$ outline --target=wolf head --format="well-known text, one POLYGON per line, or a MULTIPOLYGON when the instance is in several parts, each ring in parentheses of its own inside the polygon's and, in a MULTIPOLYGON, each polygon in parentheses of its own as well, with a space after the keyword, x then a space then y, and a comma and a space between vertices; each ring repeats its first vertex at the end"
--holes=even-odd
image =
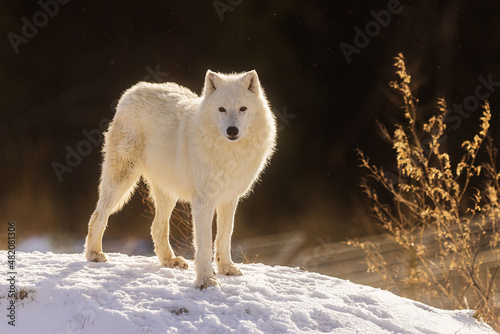
POLYGON ((221 136, 232 142, 235 142, 245 137, 253 124, 262 122, 266 116, 269 117, 266 113, 270 113, 267 101, 265 97, 255 70, 237 74, 222 74, 207 70, 203 92, 202 112, 210 114, 210 119, 214 122, 221 136))

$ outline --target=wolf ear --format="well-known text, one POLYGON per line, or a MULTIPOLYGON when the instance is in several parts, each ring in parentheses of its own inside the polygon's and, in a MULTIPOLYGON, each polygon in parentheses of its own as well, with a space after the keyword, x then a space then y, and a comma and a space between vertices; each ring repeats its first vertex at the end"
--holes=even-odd
POLYGON ((222 80, 220 76, 216 73, 210 70, 207 70, 205 78, 205 82, 203 90, 203 94, 204 96, 208 96, 212 94, 217 88, 220 81, 222 80))
POLYGON ((261 95, 261 91, 259 79, 256 71, 252 70, 244 74, 242 78, 243 81, 248 88, 249 91, 257 95, 261 95))

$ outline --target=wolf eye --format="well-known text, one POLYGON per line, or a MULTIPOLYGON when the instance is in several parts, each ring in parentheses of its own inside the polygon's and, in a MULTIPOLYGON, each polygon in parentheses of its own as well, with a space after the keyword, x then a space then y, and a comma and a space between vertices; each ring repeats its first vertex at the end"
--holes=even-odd
POLYGON ((222 107, 219 107, 218 111, 219 110, 221 112, 226 112, 226 109, 222 107))
POLYGON ((243 106, 242 107, 241 106, 239 110, 242 111, 246 111, 247 109, 247 107, 243 106))

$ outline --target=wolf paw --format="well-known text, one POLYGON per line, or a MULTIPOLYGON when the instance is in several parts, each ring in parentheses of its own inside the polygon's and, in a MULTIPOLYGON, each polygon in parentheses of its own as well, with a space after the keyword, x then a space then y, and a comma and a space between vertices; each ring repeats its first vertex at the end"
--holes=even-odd
POLYGON ((205 277, 204 276, 197 278, 197 279, 195 283, 197 288, 201 290, 214 286, 220 286, 220 282, 214 277, 205 277))
POLYGON ((181 269, 188 269, 189 267, 189 265, 187 261, 182 257, 173 257, 168 260, 162 262, 162 264, 166 266, 167 267, 172 268, 177 267, 181 269))
POLYGON ((92 262, 104 262, 108 261, 107 255, 105 253, 101 252, 94 252, 90 251, 86 253, 86 257, 87 261, 92 262))
POLYGON ((219 264, 218 267, 218 273, 221 274, 228 276, 238 276, 242 275, 242 272, 241 271, 236 265, 232 264, 219 264))

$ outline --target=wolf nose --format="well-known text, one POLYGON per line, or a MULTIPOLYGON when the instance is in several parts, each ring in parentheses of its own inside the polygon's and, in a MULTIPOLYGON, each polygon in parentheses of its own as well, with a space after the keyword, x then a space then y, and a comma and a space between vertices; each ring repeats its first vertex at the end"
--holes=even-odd
POLYGON ((239 132, 238 128, 234 126, 231 126, 227 128, 226 132, 229 138, 232 139, 236 139, 237 136, 239 132))

